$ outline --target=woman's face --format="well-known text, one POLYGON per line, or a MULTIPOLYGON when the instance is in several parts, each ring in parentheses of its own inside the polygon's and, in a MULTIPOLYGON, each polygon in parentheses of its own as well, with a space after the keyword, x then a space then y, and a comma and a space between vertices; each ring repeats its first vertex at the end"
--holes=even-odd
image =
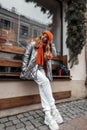
POLYGON ((47 43, 48 41, 48 35, 46 34, 42 34, 41 39, 43 43, 47 43))

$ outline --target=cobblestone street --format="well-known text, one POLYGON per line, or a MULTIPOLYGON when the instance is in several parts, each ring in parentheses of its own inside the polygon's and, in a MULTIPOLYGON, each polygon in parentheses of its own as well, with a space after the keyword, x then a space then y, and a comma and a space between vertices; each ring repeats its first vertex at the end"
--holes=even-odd
MULTIPOLYGON (((81 99, 83 100, 79 100, 63 103, 57 104, 57 108, 58 108, 64 120, 64 123, 60 125, 60 130, 87 130, 87 99, 81 99)), ((44 114, 41 109, 39 110, 37 110, 26 112, 19 114, 11 116, 7 116, 7 117, 0 118, 0 130, 49 130, 49 129, 44 123, 44 114)))

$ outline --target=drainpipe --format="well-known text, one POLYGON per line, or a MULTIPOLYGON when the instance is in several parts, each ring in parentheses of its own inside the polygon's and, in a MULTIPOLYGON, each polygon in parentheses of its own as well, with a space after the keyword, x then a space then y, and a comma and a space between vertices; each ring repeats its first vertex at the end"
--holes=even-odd
POLYGON ((17 39, 17 43, 19 43, 19 39, 20 33, 20 14, 18 14, 18 32, 17 39))
MULTIPOLYGON (((85 84, 87 87, 87 37, 86 40, 85 51, 85 55, 86 67, 86 77, 85 84)), ((85 20, 86 29, 87 27, 87 11, 85 17, 86 15, 86 22, 85 20)), ((86 35, 87 36, 87 30, 86 32, 86 35)))
POLYGON ((87 41, 86 43, 85 50, 85 54, 86 66, 86 78, 85 85, 87 85, 87 41))

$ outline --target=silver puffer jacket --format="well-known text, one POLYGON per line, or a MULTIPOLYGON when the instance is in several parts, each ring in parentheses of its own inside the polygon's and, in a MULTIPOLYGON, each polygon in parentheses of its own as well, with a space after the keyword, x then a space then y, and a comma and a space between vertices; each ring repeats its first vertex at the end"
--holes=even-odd
MULTIPOLYGON (((34 48, 35 42, 30 42, 32 43, 28 44, 25 50, 25 51, 22 64, 22 71, 20 75, 20 78, 25 79, 36 79, 37 78, 37 74, 38 66, 36 63, 37 50, 34 48)), ((46 61, 47 71, 47 77, 50 79, 48 80, 52 80, 52 71, 51 60, 47 60, 49 61, 46 61)), ((51 44, 53 56, 56 56, 57 55, 55 47, 55 46, 53 43, 51 44)))

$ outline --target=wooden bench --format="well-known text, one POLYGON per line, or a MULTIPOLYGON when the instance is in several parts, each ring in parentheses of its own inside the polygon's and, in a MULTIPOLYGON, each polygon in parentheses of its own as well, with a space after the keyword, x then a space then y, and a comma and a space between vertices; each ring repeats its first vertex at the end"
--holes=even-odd
MULTIPOLYGON (((21 70, 22 60, 21 60, 24 53, 24 49, 20 47, 16 46, 12 46, 4 44, 0 44, 0 53, 4 53, 2 55, 4 56, 0 56, 0 66, 3 67, 7 67, 8 72, 0 72, 0 79, 3 75, 3 78, 7 77, 14 78, 14 77, 18 78, 20 74, 20 72, 21 70), (15 71, 17 67, 18 68, 20 68, 19 71, 20 69, 20 71, 18 72, 14 71, 16 72, 10 72, 8 71, 13 69, 11 68, 15 68, 15 71), (17 57, 19 57, 20 54, 21 59, 19 58, 18 60, 17 57), (4 55, 8 55, 9 53, 9 56, 8 57, 4 55), (15 55, 13 57, 13 59, 11 55, 15 55)), ((53 61, 59 61, 63 63, 65 65, 67 65, 67 55, 63 56, 58 56, 54 58, 53 57, 53 61)), ((56 79, 61 78, 70 78, 70 75, 66 75, 62 76, 64 75, 59 76, 57 75, 53 75, 53 78, 58 78, 56 79)), ((57 64, 52 64, 52 69, 55 69, 56 65, 57 64)))

